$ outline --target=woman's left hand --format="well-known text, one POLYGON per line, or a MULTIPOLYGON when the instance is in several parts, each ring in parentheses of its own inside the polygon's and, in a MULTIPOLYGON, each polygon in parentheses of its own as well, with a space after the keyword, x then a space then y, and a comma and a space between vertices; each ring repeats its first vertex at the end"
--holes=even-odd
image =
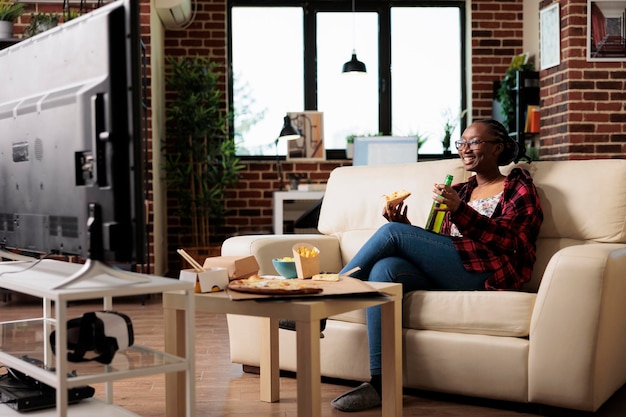
POLYGON ((442 184, 435 185, 433 200, 434 200, 446 205, 445 211, 455 212, 459 207, 461 203, 461 200, 458 194, 451 186, 447 186, 442 184))

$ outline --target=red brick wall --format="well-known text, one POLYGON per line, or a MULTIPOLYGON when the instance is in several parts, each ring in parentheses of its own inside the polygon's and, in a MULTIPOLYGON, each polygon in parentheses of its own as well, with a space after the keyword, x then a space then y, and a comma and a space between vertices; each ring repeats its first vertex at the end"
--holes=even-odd
MULTIPOLYGON (((561 64, 540 72, 541 91, 541 146, 540 150, 542 159, 569 159, 622 158, 626 157, 626 62, 587 62, 586 56, 587 16, 587 0, 560 1, 561 31, 561 64)), ((541 8, 551 5, 552 1, 541 2, 541 8)))
POLYGON ((513 57, 523 52, 523 22, 522 18, 523 0, 506 1, 484 0, 471 2, 471 61, 470 66, 472 74, 471 84, 472 88, 472 97, 473 119, 488 118, 492 117, 493 82, 501 80, 513 57))
MULTIPOLYGON (((276 161, 250 161, 245 163, 246 168, 242 171, 242 176, 237 186, 228 191, 227 207, 232 213, 225 219, 225 223, 221 231, 225 236, 234 234, 257 233, 272 233, 272 193, 279 190, 279 184, 276 161)), ((334 168, 345 165, 351 165, 351 161, 345 160, 335 160, 322 162, 299 162, 281 161, 285 185, 289 184, 288 176, 299 175, 301 183, 323 184, 327 182, 328 177, 334 168)))

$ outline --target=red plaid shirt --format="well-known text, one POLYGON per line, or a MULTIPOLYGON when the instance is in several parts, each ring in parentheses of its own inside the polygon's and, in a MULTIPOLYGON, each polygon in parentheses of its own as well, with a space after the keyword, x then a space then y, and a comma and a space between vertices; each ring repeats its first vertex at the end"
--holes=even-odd
POLYGON ((485 288, 490 290, 501 289, 519 289, 524 283, 529 281, 536 257, 536 241, 543 219, 543 215, 540 200, 530 174, 524 169, 516 168, 505 178, 503 194, 491 218, 481 215, 467 204, 473 190, 477 185, 476 177, 472 177, 465 183, 453 185, 463 202, 457 211, 446 216, 441 232, 443 234, 450 234, 451 221, 455 224, 463 237, 451 237, 466 269, 473 272, 495 272, 485 283, 485 288))

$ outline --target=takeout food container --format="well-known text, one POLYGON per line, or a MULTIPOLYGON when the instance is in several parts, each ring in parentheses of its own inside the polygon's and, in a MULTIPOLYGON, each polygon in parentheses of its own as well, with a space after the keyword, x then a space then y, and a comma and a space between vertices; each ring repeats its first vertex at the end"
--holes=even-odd
POLYGON ((185 269, 180 271, 179 279, 181 280, 195 283, 195 293, 201 293, 222 291, 225 290, 229 282, 228 272, 227 268, 215 267, 204 268, 204 271, 197 271, 193 269, 185 269))
POLYGON ((298 243, 293 245, 292 250, 296 266, 297 275, 299 279, 307 279, 312 278, 312 276, 320 273, 320 253, 319 249, 312 245, 305 243, 298 243))
POLYGON ((254 256, 218 256, 216 257, 212 257, 206 258, 203 265, 204 269, 215 267, 227 268, 228 273, 229 280, 242 279, 247 278, 259 272, 259 266, 254 256))

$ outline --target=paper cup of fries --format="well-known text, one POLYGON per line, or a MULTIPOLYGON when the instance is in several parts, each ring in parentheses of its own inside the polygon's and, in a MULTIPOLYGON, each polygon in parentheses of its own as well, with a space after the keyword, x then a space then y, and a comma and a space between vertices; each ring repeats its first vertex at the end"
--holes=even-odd
POLYGON ((314 275, 320 273, 320 251, 315 246, 304 243, 298 243, 293 246, 292 249, 297 271, 297 275, 299 279, 309 279, 314 275))

